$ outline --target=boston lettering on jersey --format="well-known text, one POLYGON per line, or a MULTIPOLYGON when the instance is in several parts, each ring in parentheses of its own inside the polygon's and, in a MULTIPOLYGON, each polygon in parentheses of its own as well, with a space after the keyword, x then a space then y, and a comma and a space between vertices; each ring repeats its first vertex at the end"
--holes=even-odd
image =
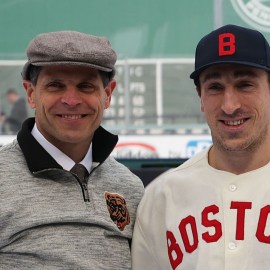
MULTIPOLYGON (((168 254, 170 262, 172 269, 175 269, 182 263, 184 256, 183 248, 187 253, 191 253, 197 249, 199 244, 199 239, 195 216, 189 215, 181 220, 178 226, 179 232, 181 236, 183 243, 184 247, 182 247, 177 242, 175 235, 172 231, 167 231, 166 234, 167 240, 168 254), (188 234, 188 227, 191 231, 191 234, 188 234)), ((210 219, 209 216, 213 216, 219 213, 219 207, 215 205, 211 205, 204 208, 201 215, 201 225, 206 228, 205 232, 203 232, 201 236, 202 240, 207 243, 216 242, 222 237, 222 226, 221 222, 216 219, 210 219), (210 234, 207 230, 207 228, 211 228, 212 234, 210 234)), ((235 240, 244 240, 245 236, 245 217, 246 211, 252 209, 252 202, 247 202, 231 201, 230 209, 236 211, 236 231, 235 240)), ((270 244, 270 235, 266 235, 265 231, 268 217, 270 213, 270 205, 267 205, 261 208, 257 226, 257 230, 254 233, 259 242, 270 244)))

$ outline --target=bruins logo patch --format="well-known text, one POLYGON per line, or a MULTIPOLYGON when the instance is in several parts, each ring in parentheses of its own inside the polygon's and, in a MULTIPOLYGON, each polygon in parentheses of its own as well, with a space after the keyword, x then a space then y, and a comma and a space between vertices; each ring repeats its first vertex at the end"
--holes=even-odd
POLYGON ((119 229, 119 230, 123 231, 126 225, 130 224, 130 218, 125 199, 121 195, 114 193, 105 192, 104 196, 105 196, 106 201, 108 210, 111 218, 114 223, 116 224, 119 229))

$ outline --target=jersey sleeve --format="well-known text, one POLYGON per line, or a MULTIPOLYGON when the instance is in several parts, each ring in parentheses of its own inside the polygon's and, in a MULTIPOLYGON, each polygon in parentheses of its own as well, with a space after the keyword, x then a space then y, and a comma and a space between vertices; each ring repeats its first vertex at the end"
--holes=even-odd
POLYGON ((132 248, 132 270, 151 270, 155 269, 156 270, 160 269, 156 262, 150 247, 146 237, 145 236, 140 223, 139 217, 137 217, 133 233, 132 248))

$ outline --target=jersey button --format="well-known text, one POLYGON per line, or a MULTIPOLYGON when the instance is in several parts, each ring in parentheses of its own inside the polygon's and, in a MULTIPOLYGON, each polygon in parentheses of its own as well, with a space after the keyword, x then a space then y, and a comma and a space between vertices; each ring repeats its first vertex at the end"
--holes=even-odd
POLYGON ((231 250, 235 250, 237 247, 236 243, 232 242, 231 241, 228 245, 228 248, 231 250))
POLYGON ((229 186, 229 191, 233 192, 236 191, 237 187, 235 186, 237 185, 231 184, 229 186))

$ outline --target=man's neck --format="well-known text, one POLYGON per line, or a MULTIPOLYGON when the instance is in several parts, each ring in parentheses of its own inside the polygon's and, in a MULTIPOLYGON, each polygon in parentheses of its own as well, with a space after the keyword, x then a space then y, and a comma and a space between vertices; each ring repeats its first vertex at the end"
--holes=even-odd
POLYGON ((269 163, 270 159, 270 148, 262 150, 263 149, 257 149, 251 152, 249 151, 221 151, 214 146, 209 150, 208 159, 209 165, 216 169, 229 172, 237 175, 261 168, 262 167, 269 163))

